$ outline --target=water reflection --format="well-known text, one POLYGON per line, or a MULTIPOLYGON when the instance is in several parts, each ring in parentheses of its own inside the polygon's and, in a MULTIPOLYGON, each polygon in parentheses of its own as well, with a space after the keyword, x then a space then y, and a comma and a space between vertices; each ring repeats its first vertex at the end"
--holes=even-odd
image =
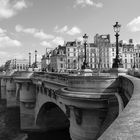
POLYGON ((44 132, 36 132, 28 133, 28 138, 25 140, 71 140, 69 132, 69 129, 61 129, 63 130, 59 130, 44 132))

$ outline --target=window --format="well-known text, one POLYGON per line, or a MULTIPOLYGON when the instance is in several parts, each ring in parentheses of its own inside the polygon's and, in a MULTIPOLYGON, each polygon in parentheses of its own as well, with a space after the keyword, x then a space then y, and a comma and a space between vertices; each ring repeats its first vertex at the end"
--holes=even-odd
POLYGON ((125 59, 125 63, 127 63, 127 59, 125 59))
POLYGON ((113 53, 114 52, 114 48, 112 48, 113 53))
POLYGON ((68 63, 70 63, 70 59, 68 59, 68 63))
POLYGON ((90 62, 92 63, 92 58, 90 58, 90 62))
POLYGON ((74 51, 76 51, 76 48, 74 48, 74 51))
POLYGON ((91 63, 90 67, 91 65, 91 68, 93 68, 91 63))
POLYGON ((107 64, 108 69, 109 68, 109 64, 107 64))
POLYGON ((60 51, 60 54, 63 55, 63 51, 60 51))
POLYGON ((68 69, 70 69, 70 64, 68 64, 68 69))
POLYGON ((135 57, 135 54, 132 55, 135 57))
POLYGON ((127 57, 127 54, 125 54, 125 57, 127 57))
POLYGON ((61 64, 60 67, 63 68, 63 64, 61 64))
POLYGON ((129 60, 132 62, 130 63, 133 63, 133 59, 129 60))
POLYGON ((63 61, 63 58, 61 56, 60 61, 63 61))
POLYGON ((25 64, 23 64, 23 70, 25 70, 25 64))
POLYGON ((69 51, 70 51, 69 47, 68 50, 69 51))
POLYGON ((127 69, 127 64, 125 64, 125 69, 127 69))

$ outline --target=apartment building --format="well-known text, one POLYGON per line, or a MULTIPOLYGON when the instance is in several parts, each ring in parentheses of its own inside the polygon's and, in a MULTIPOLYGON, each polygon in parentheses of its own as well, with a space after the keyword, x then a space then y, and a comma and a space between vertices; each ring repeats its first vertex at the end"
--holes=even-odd
POLYGON ((109 69, 111 67, 110 62, 110 58, 109 54, 110 56, 109 50, 111 46, 110 41, 110 36, 109 34, 105 35, 101 35, 97 34, 94 36, 94 44, 97 46, 98 52, 99 53, 98 56, 99 61, 98 64, 99 69, 109 69))
POLYGON ((65 46, 61 46, 59 45, 58 47, 54 49, 51 53, 50 60, 50 71, 55 72, 65 72, 66 70, 66 47, 65 46))

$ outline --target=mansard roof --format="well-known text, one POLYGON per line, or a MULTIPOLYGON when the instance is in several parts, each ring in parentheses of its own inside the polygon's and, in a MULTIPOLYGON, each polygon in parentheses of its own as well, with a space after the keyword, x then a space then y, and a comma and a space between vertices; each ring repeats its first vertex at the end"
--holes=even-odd
POLYGON ((76 47, 76 41, 70 41, 66 43, 66 46, 75 47, 76 47))

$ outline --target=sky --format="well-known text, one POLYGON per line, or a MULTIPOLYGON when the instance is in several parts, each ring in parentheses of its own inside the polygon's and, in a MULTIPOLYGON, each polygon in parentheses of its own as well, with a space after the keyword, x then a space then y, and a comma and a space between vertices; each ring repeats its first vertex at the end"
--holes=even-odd
POLYGON ((53 49, 59 45, 63 45, 64 42, 77 40, 81 40, 83 35, 86 33, 88 36, 88 42, 93 43, 95 34, 111 34, 111 42, 115 42, 115 38, 113 28, 113 26, 117 20, 121 25, 121 27, 119 39, 121 40, 128 41, 131 37, 134 41, 134 43, 140 43, 140 10, 139 6, 140 4, 140 0, 0 0, 0 65, 4 64, 7 60, 12 59, 28 59, 28 53, 31 52, 32 56, 32 61, 34 61, 34 51, 37 50, 38 56, 38 61, 40 61, 41 56, 45 53, 46 49, 53 49))

